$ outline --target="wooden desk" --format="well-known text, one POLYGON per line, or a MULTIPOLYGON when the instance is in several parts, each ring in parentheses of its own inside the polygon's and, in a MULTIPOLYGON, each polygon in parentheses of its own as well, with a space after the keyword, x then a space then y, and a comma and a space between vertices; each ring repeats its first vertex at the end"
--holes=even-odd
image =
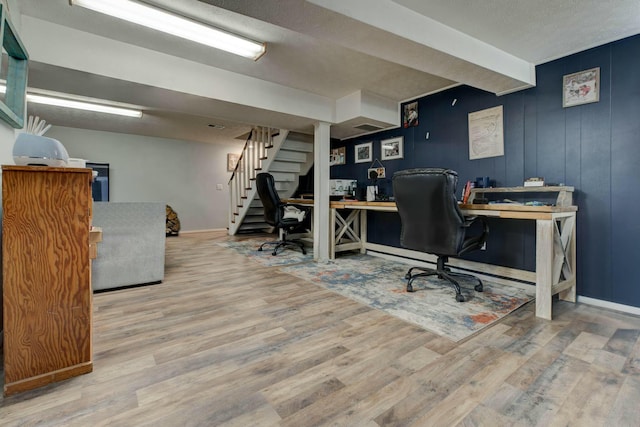
MULTIPOLYGON (((476 215, 498 218, 536 221, 536 263, 535 272, 516 270, 521 273, 521 279, 534 281, 536 285, 536 316, 550 320, 552 316, 552 296, 560 293, 560 298, 567 301, 575 302, 576 298, 576 206, 528 206, 509 204, 489 204, 483 205, 467 204, 460 206, 463 213, 468 216, 476 215)), ((357 250, 364 253, 369 249, 380 251, 381 246, 367 243, 367 211, 398 212, 394 202, 331 201, 330 206, 330 230, 335 230, 330 236, 330 258, 335 258, 335 254, 342 251, 357 250)), ((474 263, 474 269, 491 274, 499 273, 499 267, 486 264, 474 263)), ((312 204, 310 200, 300 201, 295 199, 296 203, 312 204)))

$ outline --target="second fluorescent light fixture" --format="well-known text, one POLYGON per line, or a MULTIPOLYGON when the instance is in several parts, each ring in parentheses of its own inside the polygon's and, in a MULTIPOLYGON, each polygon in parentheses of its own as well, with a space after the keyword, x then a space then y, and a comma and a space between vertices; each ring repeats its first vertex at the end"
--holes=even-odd
POLYGON ((142 111, 138 110, 123 108, 100 104, 53 97, 30 93, 27 93, 26 98, 28 102, 37 103, 56 106, 104 113, 124 116, 138 118, 142 117, 142 111))
POLYGON ((144 4, 129 0, 69 0, 70 4, 79 6, 163 32, 255 60, 259 59, 266 51, 265 44, 253 41, 185 18, 144 4))

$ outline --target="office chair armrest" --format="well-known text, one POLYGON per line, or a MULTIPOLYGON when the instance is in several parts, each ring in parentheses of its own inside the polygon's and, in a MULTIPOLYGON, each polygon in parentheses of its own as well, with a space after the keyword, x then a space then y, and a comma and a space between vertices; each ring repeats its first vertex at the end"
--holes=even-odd
POLYGON ((482 232, 481 241, 486 241, 489 231, 488 223, 485 216, 470 216, 469 217, 465 217, 465 221, 463 227, 467 228, 479 221, 482 225, 482 232))
POLYGON ((307 205, 305 205, 293 203, 287 203, 284 205, 289 206, 293 206, 297 208, 306 212, 308 212, 312 209, 307 205))
POLYGON ((464 220, 463 227, 467 228, 473 224, 477 219, 479 217, 475 216, 463 216, 464 220))

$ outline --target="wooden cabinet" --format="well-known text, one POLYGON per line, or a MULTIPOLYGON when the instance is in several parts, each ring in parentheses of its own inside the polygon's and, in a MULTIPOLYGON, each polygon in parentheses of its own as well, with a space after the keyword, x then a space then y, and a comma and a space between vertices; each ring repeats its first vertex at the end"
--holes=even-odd
POLYGON ((3 299, 4 339, 4 394, 9 395, 92 371, 92 301, 89 238, 91 222, 91 169, 15 166, 2 166, 3 214, 3 299))

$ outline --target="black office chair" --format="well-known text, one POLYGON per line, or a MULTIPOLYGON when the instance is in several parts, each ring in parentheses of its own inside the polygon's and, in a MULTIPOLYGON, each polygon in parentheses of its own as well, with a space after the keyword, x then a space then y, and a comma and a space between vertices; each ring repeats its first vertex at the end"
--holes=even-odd
POLYGON ((258 250, 262 251, 264 246, 270 244, 275 245, 272 255, 277 255, 278 248, 297 247, 306 255, 306 251, 302 242, 290 240, 287 240, 287 235, 291 232, 302 227, 309 211, 308 208, 299 205, 287 204, 281 201, 276 189, 274 179, 272 175, 268 173, 258 173, 256 179, 257 191, 264 208, 264 220, 270 225, 275 227, 276 231, 282 230, 282 240, 266 242, 261 245, 258 250), (304 217, 301 218, 294 215, 286 218, 285 211, 287 206, 294 206, 299 210, 304 212, 304 217))
POLYGON ((401 222, 401 245, 406 248, 438 256, 436 269, 413 267, 406 274, 408 292, 413 292, 413 283, 416 278, 435 275, 448 281, 455 289, 457 302, 465 301, 455 276, 475 278, 478 282, 474 289, 480 293, 483 289, 482 281, 475 276, 452 272, 446 265, 449 256, 456 257, 473 250, 480 249, 488 237, 488 225, 483 217, 465 218, 460 210, 456 199, 457 173, 451 170, 438 168, 424 168, 396 172, 392 178, 394 195, 401 222), (467 236, 467 231, 474 222, 482 223, 482 230, 479 235, 467 236), (414 274, 414 270, 420 271, 414 274))

